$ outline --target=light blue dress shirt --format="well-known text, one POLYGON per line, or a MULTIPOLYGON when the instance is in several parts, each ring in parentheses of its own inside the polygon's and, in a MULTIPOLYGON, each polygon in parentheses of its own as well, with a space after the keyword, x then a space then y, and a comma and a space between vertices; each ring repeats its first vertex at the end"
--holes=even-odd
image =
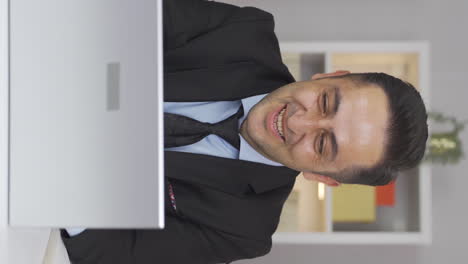
MULTIPOLYGON (((252 107, 267 95, 265 94, 245 98, 239 101, 190 102, 164 102, 164 112, 172 113, 186 116, 202 122, 217 123, 227 118, 236 113, 242 103, 244 110, 244 116, 239 119, 239 127, 252 107)), ((196 153, 234 159, 238 159, 266 164, 276 166, 282 166, 282 165, 266 158, 260 154, 253 148, 240 135, 240 149, 238 150, 223 139, 216 135, 212 134, 199 141, 190 145, 168 148, 164 150, 196 153)), ((70 236, 73 236, 83 232, 86 228, 68 228, 66 229, 70 236)))

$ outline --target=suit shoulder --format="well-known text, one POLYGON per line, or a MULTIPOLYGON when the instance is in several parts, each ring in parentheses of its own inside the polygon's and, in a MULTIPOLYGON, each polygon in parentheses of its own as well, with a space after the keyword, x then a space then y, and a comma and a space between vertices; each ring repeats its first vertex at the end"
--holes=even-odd
POLYGON ((239 8, 232 18, 231 21, 236 22, 251 21, 260 20, 264 20, 273 21, 274 19, 272 14, 268 12, 258 8, 254 7, 241 7, 243 8, 239 8))

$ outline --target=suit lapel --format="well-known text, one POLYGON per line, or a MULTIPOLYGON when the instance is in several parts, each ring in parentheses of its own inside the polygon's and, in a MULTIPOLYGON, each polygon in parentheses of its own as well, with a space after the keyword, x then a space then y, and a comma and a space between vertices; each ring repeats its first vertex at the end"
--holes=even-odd
POLYGON ((176 49, 168 50, 164 55, 164 101, 171 102, 224 101, 237 100, 251 96, 268 93, 282 86, 295 81, 287 68, 282 61, 278 43, 273 30, 273 20, 270 14, 260 23, 252 23, 256 26, 247 28, 237 24, 207 33, 199 36, 185 45, 176 49))
POLYGON ((293 183, 299 172, 290 169, 285 167, 272 166, 254 162, 224 158, 207 155, 170 151, 165 151, 165 173, 167 178, 200 184, 238 196, 243 196, 250 192, 261 193, 293 183))
POLYGON ((165 72, 165 87, 171 87, 164 90, 164 101, 176 102, 221 101, 239 100, 250 96, 268 93, 286 84, 293 82, 294 80, 286 68, 279 67, 276 71, 272 71, 272 69, 261 66, 256 63, 249 61, 243 61, 234 63, 226 64, 216 67, 209 67, 189 70, 169 71, 165 72))

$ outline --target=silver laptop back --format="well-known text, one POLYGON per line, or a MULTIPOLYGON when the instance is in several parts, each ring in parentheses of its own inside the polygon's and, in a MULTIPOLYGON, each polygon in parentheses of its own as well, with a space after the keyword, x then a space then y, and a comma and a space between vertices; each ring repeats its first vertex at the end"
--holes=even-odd
POLYGON ((163 192, 163 142, 162 29, 162 0, 44 0, 38 1, 16 0, 10 2, 10 167, 9 226, 48 227, 132 228, 160 228, 164 227, 163 192))

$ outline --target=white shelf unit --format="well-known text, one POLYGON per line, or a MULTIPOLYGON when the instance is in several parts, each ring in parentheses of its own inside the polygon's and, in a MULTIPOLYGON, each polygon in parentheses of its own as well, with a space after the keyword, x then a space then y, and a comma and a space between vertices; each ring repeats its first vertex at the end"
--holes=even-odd
MULTIPOLYGON (((423 163, 417 168, 402 173, 412 177, 400 176, 397 182, 397 208, 387 209, 377 209, 377 214, 384 219, 383 223, 375 225, 367 225, 362 229, 359 224, 352 224, 348 226, 340 224, 332 224, 332 188, 327 187, 326 196, 325 215, 326 227, 325 232, 278 232, 273 235, 273 242, 279 244, 403 244, 426 245, 431 243, 431 221, 432 217, 431 206, 431 169, 429 164, 423 163), (402 188, 405 194, 398 198, 398 193, 402 188)), ((299 54, 303 63, 307 63, 307 69, 300 69, 302 76, 320 72, 332 72, 332 55, 337 53, 378 54, 406 53, 411 54, 417 54, 418 69, 417 74, 418 88, 429 112, 430 106, 430 90, 429 75, 430 71, 429 56, 430 44, 423 41, 417 42, 288 42, 280 43, 281 52, 289 54, 299 54)), ((305 80, 309 78, 301 78, 305 80)))

